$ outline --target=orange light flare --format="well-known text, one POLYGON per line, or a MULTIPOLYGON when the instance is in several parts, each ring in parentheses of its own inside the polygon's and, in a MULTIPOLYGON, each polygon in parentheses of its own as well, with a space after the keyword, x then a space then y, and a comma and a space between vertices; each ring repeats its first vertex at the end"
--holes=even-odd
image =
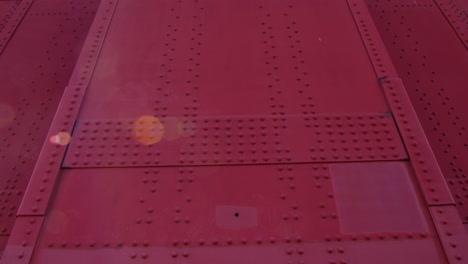
POLYGON ((165 131, 164 126, 158 118, 153 116, 143 116, 139 118, 134 122, 134 135, 137 140, 144 145, 149 146, 160 142, 163 137, 165 131))
POLYGON ((64 146, 69 144, 71 140, 71 136, 69 133, 65 132, 59 132, 59 133, 50 137, 49 140, 52 144, 56 144, 59 145, 64 146))

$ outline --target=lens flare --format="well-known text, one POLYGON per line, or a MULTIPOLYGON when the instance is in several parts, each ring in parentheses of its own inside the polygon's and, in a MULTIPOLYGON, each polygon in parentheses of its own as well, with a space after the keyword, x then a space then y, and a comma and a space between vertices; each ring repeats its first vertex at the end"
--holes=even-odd
POLYGON ((15 117, 15 112, 13 108, 8 104, 2 103, 0 103, 0 127, 6 127, 10 125, 13 121, 15 117))
POLYGON ((71 136, 69 133, 65 132, 59 132, 59 133, 50 137, 49 140, 51 143, 64 146, 69 144, 71 140, 71 136))
POLYGON ((156 117, 152 116, 143 116, 139 118, 134 122, 134 135, 137 140, 144 145, 152 145, 158 143, 162 138, 164 134, 164 127, 160 120, 156 117))

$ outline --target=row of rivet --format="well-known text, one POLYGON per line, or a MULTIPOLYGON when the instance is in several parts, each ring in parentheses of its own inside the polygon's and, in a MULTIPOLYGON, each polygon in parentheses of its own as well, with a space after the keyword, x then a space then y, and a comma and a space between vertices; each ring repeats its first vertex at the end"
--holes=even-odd
POLYGON ((13 33, 16 29, 30 7, 33 1, 34 0, 21 0, 15 9, 14 14, 9 18, 8 22, 4 25, 3 29, 0 33, 0 54, 3 52, 7 45, 7 44, 11 37, 13 33))

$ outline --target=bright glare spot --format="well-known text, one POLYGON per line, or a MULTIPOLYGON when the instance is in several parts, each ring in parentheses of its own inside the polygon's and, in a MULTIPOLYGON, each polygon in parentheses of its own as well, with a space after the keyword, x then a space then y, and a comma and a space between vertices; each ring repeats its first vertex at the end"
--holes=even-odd
POLYGON ((14 119, 15 117, 15 112, 13 108, 8 104, 4 103, 0 103, 0 127, 6 127, 10 125, 14 119))
POLYGON ((51 143, 60 145, 64 146, 69 144, 71 140, 71 136, 69 133, 65 132, 59 132, 59 133, 50 137, 49 140, 51 143))
POLYGON ((141 143, 148 146, 158 143, 162 139, 164 132, 164 126, 157 117, 151 116, 143 116, 139 118, 134 122, 134 135, 137 140, 141 143))

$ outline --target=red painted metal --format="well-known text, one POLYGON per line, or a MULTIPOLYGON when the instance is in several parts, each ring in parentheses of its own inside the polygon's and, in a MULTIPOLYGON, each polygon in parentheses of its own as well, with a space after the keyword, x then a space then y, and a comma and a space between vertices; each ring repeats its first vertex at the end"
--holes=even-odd
POLYGON ((437 207, 431 207, 431 212, 435 221, 436 226, 445 250, 449 259, 449 263, 456 263, 464 260, 463 255, 465 250, 468 245, 468 240, 466 237, 466 231, 463 227, 459 218, 457 217, 459 216, 454 206, 439 206, 437 207))
POLYGON ((466 26, 461 26, 468 21, 466 14, 467 6, 466 1, 420 1, 416 4, 403 1, 382 2, 368 0, 367 3, 388 51, 405 86, 443 173, 448 183, 463 222, 468 224, 468 187, 467 176, 468 166, 464 159, 468 154, 466 130, 468 123, 465 100, 468 80, 468 58, 466 54, 466 45, 460 39, 466 38, 466 26))
POLYGON ((131 120, 114 119, 104 120, 82 120, 75 125, 73 136, 75 140, 71 142, 63 166, 68 167, 106 167, 163 166, 234 164, 269 164, 282 163, 373 160, 391 160, 406 159, 406 154, 390 114, 370 114, 328 115, 289 115, 279 118, 272 116, 246 116, 210 118, 171 118, 131 120), (138 135, 138 130, 148 131, 147 135, 138 135), (150 133, 154 128, 160 129, 159 133, 150 133), (147 145, 151 142, 151 136, 157 144, 147 145))
MULTIPOLYGON (((100 3, 73 71, 26 68, 25 74, 48 74, 37 87, 47 87, 60 72, 68 86, 55 81, 57 104, 41 105, 47 116, 33 126, 50 131, 40 133, 34 142, 45 142, 39 155, 31 155, 29 163, 15 166, 31 178, 24 196, 21 188, 14 185, 17 203, 22 199, 14 227, 0 263, 341 263, 430 263, 467 263, 467 236, 446 183, 446 167, 437 153, 433 154, 434 143, 412 95, 404 65, 397 61, 382 27, 374 11, 413 8, 403 0, 383 3, 360 0, 230 1, 200 0, 107 0, 100 3), (65 85, 65 89, 57 108, 58 96, 65 85)), ((36 1, 28 8, 12 12, 21 19, 9 21, 18 31, 9 33, 0 61, 1 70, 29 46, 21 29, 50 28, 50 21, 32 20, 43 15, 61 17, 47 8, 64 6, 56 0, 36 1)), ((449 18, 455 9, 440 10, 445 1, 427 1, 413 6, 417 10, 427 8, 434 16, 431 26, 449 36, 452 52, 460 57, 452 67, 464 66, 463 30, 449 18)), ((34 87, 23 85, 8 103, 20 107, 24 117, 17 121, 22 141, 31 133, 30 123, 36 122, 29 104, 39 104, 47 98, 43 91, 31 93, 22 101, 16 97, 34 87)), ((61 52, 60 47, 42 54, 38 45, 27 51, 38 61, 53 59, 61 52)), ((16 137, 5 140, 11 160, 18 164, 25 151, 10 145, 16 137)), ((97 2, 71 2, 71 9, 82 15, 96 6, 97 2)), ((446 85, 451 87, 461 80, 442 75, 446 85)), ((15 84, 12 72, 6 71, 4 85, 15 84)), ((81 46, 77 38, 63 47, 72 45, 81 46)), ((56 34, 63 37, 68 35, 62 30, 56 34)), ((89 30, 80 23, 81 32, 89 30)))
POLYGON ((7 238, 11 233, 17 211, 44 141, 64 88, 68 82, 90 25, 92 21, 98 1, 73 1, 50 0, 40 1, 0 1, 1 28, 0 39, 0 136, 1 140, 0 151, 0 235, 7 238))
POLYGON ((467 13, 468 9, 468 4, 466 1, 458 0, 435 0, 435 2, 438 6, 457 34, 466 47, 468 48, 468 17, 467 13))

